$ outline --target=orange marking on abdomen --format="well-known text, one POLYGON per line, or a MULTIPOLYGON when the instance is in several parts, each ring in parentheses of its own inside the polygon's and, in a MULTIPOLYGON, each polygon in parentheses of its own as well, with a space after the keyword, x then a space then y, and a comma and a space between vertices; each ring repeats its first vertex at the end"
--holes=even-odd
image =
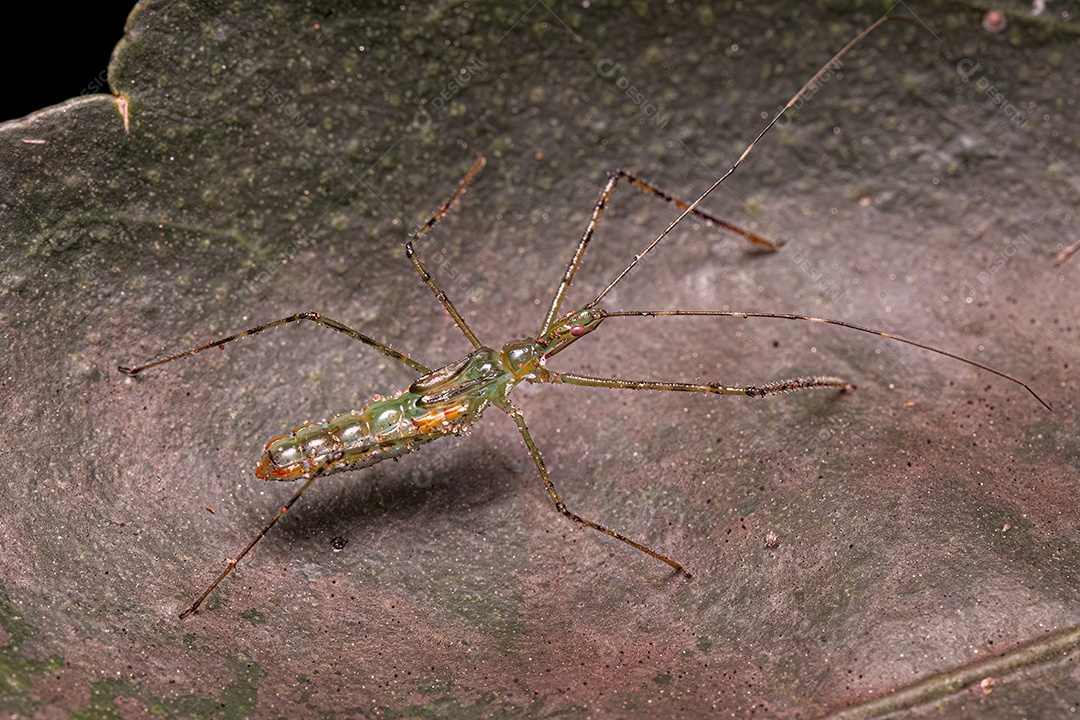
POLYGON ((418 418, 411 419, 412 424, 421 432, 429 432, 434 430, 444 423, 452 421, 458 418, 467 407, 463 405, 458 405, 442 410, 436 410, 428 413, 418 418))

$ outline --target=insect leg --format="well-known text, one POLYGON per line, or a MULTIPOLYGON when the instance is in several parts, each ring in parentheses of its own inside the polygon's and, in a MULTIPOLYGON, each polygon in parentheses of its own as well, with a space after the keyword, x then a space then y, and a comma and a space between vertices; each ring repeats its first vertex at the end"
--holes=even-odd
POLYGON ((193 603, 178 616, 182 619, 195 612, 201 604, 236 567, 242 558, 244 558, 257 542, 259 542, 276 523, 312 484, 316 478, 321 476, 317 473, 312 473, 296 493, 261 530, 237 556, 228 562, 225 569, 193 603))
POLYGON ((759 132, 731 167, 693 202, 686 206, 682 213, 674 220, 641 252, 637 254, 627 267, 610 282, 586 308, 595 307, 636 266, 663 241, 673 228, 692 212, 718 187, 731 175, 735 172, 757 144, 790 108, 832 67, 848 52, 879 26, 890 20, 902 20, 906 18, 885 15, 860 32, 818 70, 814 75, 759 132))
POLYGON ((658 381, 638 381, 590 376, 573 373, 559 373, 549 370, 550 381, 583 386, 636 390, 669 391, 760 397, 781 393, 809 389, 831 389, 843 391, 855 389, 853 385, 839 378, 824 376, 795 378, 758 385, 738 386, 728 386, 719 382, 701 383, 668 382, 658 381))
POLYGON ((756 318, 776 319, 824 324, 847 328, 911 346, 956 360, 1002 378, 1022 387, 1049 411, 1053 411, 1051 406, 1026 383, 1011 375, 979 362, 936 347, 891 333, 839 320, 784 313, 721 311, 676 310, 661 310, 659 311, 604 311, 604 317, 639 317, 644 318, 667 317, 705 317, 756 318))
POLYGON ((691 213, 728 231, 741 236, 760 248, 773 252, 779 248, 777 244, 755 233, 751 232, 696 208, 691 208, 689 204, 678 199, 645 180, 621 169, 611 174, 595 205, 589 222, 564 273, 552 301, 539 334, 543 335, 547 333, 558 319, 560 309, 574 277, 581 264, 587 248, 620 180, 626 180, 633 186, 671 204, 680 210, 691 213))
POLYGON ((481 154, 469 172, 450 197, 431 218, 406 241, 406 254, 420 278, 430 289, 461 331, 475 348, 479 348, 483 345, 478 339, 447 295, 427 269, 414 247, 414 242, 423 237, 446 213, 451 205, 464 191, 487 161, 481 154))
POLYGON ((558 511, 573 521, 604 533, 666 563, 679 572, 690 578, 690 573, 679 563, 649 547, 633 540, 594 521, 583 518, 567 508, 563 499, 552 482, 541 455, 530 434, 521 411, 510 404, 508 409, 504 408, 517 425, 521 435, 534 461, 550 497, 558 511))
POLYGON ((304 320, 312 321, 323 327, 337 331, 377 349, 385 355, 401 362, 421 373, 429 373, 430 369, 417 361, 390 347, 333 319, 324 317, 317 312, 308 311, 260 325, 238 333, 162 358, 137 366, 118 366, 118 370, 128 375, 133 376, 147 369, 191 356, 209 349, 222 346, 230 342, 244 337, 256 335, 265 330, 293 322, 304 320))
MULTIPOLYGON (((779 249, 778 244, 762 236, 716 217, 709 213, 693 208, 691 213, 732 233, 740 236, 759 248, 770 252, 779 249)), ((623 170, 617 170, 616 174, 628 180, 634 186, 663 200, 684 211, 690 208, 690 204, 678 199, 645 180, 623 170)))

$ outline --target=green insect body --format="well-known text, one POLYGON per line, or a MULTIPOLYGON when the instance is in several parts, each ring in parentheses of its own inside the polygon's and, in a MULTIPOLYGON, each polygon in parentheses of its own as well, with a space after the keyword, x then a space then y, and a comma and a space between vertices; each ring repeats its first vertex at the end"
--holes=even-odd
POLYGON ((302 424, 288 434, 274 438, 267 443, 255 473, 259 479, 289 481, 314 474, 323 475, 369 467, 383 460, 409 453, 426 443, 445 436, 465 434, 492 404, 510 413, 509 391, 522 381, 549 382, 550 375, 543 366, 545 359, 597 327, 604 317, 601 311, 587 310, 579 313, 571 313, 540 338, 515 340, 505 344, 501 352, 482 346, 459 360, 420 377, 406 390, 390 398, 378 398, 360 410, 337 415, 323 422, 302 424))

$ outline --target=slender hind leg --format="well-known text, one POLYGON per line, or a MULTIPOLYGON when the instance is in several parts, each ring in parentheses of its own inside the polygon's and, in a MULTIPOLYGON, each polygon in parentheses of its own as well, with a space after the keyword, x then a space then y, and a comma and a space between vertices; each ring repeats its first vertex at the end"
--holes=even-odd
POLYGON ((190 606, 180 613, 179 617, 182 619, 195 612, 201 604, 232 571, 236 568, 238 564, 248 553, 253 548, 304 493, 321 474, 314 471, 288 502, 284 504, 274 516, 236 557, 228 561, 226 567, 198 598, 190 606))
POLYGON ((540 474, 549 495, 557 510, 565 516, 577 523, 592 528, 623 542, 645 553, 666 563, 679 572, 690 578, 690 573, 679 563, 649 547, 633 540, 594 521, 583 518, 567 508, 563 499, 551 479, 541 455, 530 434, 521 411, 513 405, 509 405, 505 410, 515 422, 540 474))
POLYGON ((265 330, 301 320, 309 320, 323 327, 339 332, 376 349, 385 355, 401 362, 420 373, 430 373, 429 368, 404 354, 378 341, 335 320, 321 316, 318 312, 308 311, 256 326, 247 330, 162 358, 135 367, 118 366, 118 370, 132 377, 148 369, 194 355, 212 348, 221 347, 230 342, 244 337, 257 335, 265 330))

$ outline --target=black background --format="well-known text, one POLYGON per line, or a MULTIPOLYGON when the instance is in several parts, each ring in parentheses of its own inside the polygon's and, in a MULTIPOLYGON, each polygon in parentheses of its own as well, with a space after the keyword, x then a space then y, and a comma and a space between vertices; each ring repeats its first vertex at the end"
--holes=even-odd
MULTIPOLYGON (((0 43, 0 57, 7 85, 0 94, 0 122, 17 119, 35 111, 77 96, 87 90, 107 67, 112 50, 122 37, 127 16, 135 3, 131 0, 80 4, 60 8, 42 3, 22 8, 5 8, 4 41, 0 43)), ((102 83, 97 92, 107 91, 102 83)))

